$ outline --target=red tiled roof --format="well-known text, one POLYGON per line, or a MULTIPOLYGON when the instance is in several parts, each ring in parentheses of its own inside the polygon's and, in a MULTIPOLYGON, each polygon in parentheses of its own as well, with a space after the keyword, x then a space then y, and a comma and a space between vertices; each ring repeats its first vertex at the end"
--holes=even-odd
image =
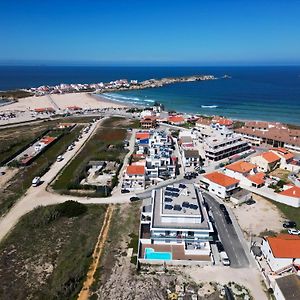
POLYGON ((45 144, 49 144, 53 142, 56 138, 55 137, 45 136, 39 141, 45 144))
POLYGON ((146 139, 150 137, 150 136, 149 132, 137 132, 136 135, 136 139, 146 139))
POLYGON ((145 173, 145 168, 144 166, 136 165, 129 165, 126 170, 126 173, 129 175, 144 175, 145 173))
POLYGON ((274 153, 270 151, 269 152, 265 152, 261 154, 262 157, 270 163, 273 163, 280 160, 280 157, 274 153))
POLYGON ((290 188, 279 193, 281 195, 282 195, 295 198, 300 198, 300 187, 296 186, 294 186, 290 188))
POLYGON ((227 126, 231 126, 233 123, 233 121, 232 120, 220 117, 214 117, 213 120, 214 123, 217 123, 221 125, 227 126))
POLYGON ((294 154, 293 154, 284 148, 272 148, 274 149, 270 149, 272 150, 279 153, 281 155, 286 159, 284 160, 289 160, 294 158, 294 154))
POLYGON ((34 108, 35 112, 53 112, 54 110, 54 108, 50 107, 46 107, 44 108, 35 108, 35 110, 34 108))
POLYGON ((216 172, 215 172, 208 174, 204 175, 204 177, 217 184, 222 186, 226 187, 239 183, 239 180, 236 179, 226 175, 222 173, 216 172))
POLYGON ((183 117, 181 116, 170 116, 168 119, 169 122, 174 123, 183 123, 185 121, 183 117))
POLYGON ((286 234, 282 234, 275 237, 267 237, 267 240, 273 253, 274 257, 281 258, 300 258, 300 236, 286 234))
POLYGON ((151 122, 156 121, 157 117, 156 119, 156 116, 146 116, 142 119, 141 120, 140 122, 142 123, 145 122, 151 122))
POLYGON ((257 173, 253 175, 249 175, 247 178, 251 181, 258 185, 264 184, 265 183, 264 176, 265 178, 265 173, 261 172, 259 173, 257 173))
POLYGON ((235 172, 242 173, 249 172, 257 167, 253 164, 248 162, 242 161, 237 161, 239 162, 235 162, 226 166, 225 168, 231 170, 235 172))

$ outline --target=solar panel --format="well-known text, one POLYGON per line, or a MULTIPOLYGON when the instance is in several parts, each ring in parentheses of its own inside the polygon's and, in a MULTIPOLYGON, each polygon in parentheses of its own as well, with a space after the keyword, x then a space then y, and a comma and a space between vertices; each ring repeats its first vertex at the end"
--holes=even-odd
POLYGON ((173 195, 173 193, 171 192, 165 192, 165 194, 164 192, 165 196, 169 196, 172 197, 173 195))
POLYGON ((174 208, 174 210, 179 211, 183 210, 181 209, 183 208, 179 205, 175 205, 174 208))
POLYGON ((173 188, 168 186, 167 188, 166 186, 166 191, 172 191, 173 188))
POLYGON ((179 195, 179 193, 173 192, 172 195, 174 197, 178 197, 179 195))
POLYGON ((168 210, 172 210, 173 209, 173 205, 167 204, 165 204, 165 209, 168 210))
POLYGON ((173 200, 173 199, 169 197, 165 197, 164 201, 165 199, 165 202, 172 202, 173 200))
POLYGON ((173 192, 179 193, 180 190, 177 188, 173 188, 173 192))

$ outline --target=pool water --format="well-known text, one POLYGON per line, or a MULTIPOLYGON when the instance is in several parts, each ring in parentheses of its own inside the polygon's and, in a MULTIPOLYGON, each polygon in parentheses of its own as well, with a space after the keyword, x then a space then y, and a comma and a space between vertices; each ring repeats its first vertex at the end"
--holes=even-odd
POLYGON ((172 253, 170 252, 155 252, 155 250, 151 248, 146 248, 145 251, 145 259, 154 260, 172 260, 172 253))

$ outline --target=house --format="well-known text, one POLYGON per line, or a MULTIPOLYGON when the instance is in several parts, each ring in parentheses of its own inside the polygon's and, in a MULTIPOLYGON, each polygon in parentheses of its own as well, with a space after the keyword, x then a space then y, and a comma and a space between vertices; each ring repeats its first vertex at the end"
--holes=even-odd
POLYGON ((145 116, 144 118, 140 120, 141 127, 145 129, 147 129, 156 128, 157 126, 157 120, 156 116, 145 116))
POLYGON ((202 176, 201 182, 203 187, 211 193, 212 193, 223 199, 230 197, 239 186, 239 180, 236 179, 219 172, 214 172, 212 173, 206 174, 202 176))
POLYGON ((145 166, 143 165, 128 165, 123 175, 123 181, 122 188, 130 191, 143 190, 144 190, 145 186, 145 166))
POLYGON ((214 230, 207 213, 202 195, 198 188, 191 184, 175 184, 162 188, 153 190, 150 201, 143 206, 141 214, 138 259, 140 263, 155 264, 198 264, 212 265, 210 243, 211 238, 210 235, 214 230))
POLYGON ((280 157, 280 168, 288 170, 292 172, 298 172, 300 169, 300 167, 294 159, 295 157, 295 155, 286 149, 284 148, 273 148, 269 150, 274 153, 278 156, 280 157))
POLYGON ((241 180, 245 177, 255 174, 257 171, 257 166, 251 163, 244 161, 238 161, 231 164, 225 166, 225 174, 236 179, 241 180))
POLYGON ((285 203, 290 203, 287 205, 290 205, 296 207, 300 207, 300 187, 296 186, 292 186, 292 187, 285 190, 279 193, 278 196, 283 200, 280 202, 285 203))
POLYGON ((216 116, 212 119, 212 123, 216 124, 220 124, 218 125, 226 127, 230 129, 233 127, 233 121, 229 119, 223 118, 225 117, 216 116))
POLYGON ((198 166, 200 163, 200 158, 199 151, 197 150, 188 150, 186 149, 182 151, 182 158, 183 164, 187 167, 194 166, 198 166))
POLYGON ((294 235, 285 234, 281 234, 275 237, 266 237, 263 241, 261 248, 263 254, 268 264, 273 272, 277 272, 282 271, 287 268, 293 265, 300 265, 300 236, 294 235))
POLYGON ((45 108, 36 108, 33 110, 37 113, 42 113, 40 114, 47 113, 54 113, 55 111, 55 109, 51 107, 47 107, 45 108))
POLYGON ((280 166, 280 164, 281 158, 276 154, 270 151, 266 152, 264 152, 259 155, 253 157, 252 156, 250 160, 253 164, 257 165, 258 171, 263 172, 268 172, 272 171, 280 166))
POLYGON ((173 125, 181 125, 185 123, 185 119, 180 115, 176 115, 174 116, 169 116, 168 118, 168 122, 173 125))
POLYGON ((276 300, 299 300, 300 298, 300 276, 296 274, 288 274, 290 275, 283 276, 275 279, 274 294, 276 300))
POLYGON ((200 117, 195 123, 196 128, 201 129, 199 130, 203 129, 207 129, 210 128, 211 123, 211 119, 210 118, 206 118, 200 117))
POLYGON ((251 186, 258 188, 264 186, 265 182, 265 174, 262 172, 258 172, 257 170, 257 166, 251 163, 244 161, 239 161, 233 163, 226 166, 225 167, 225 174, 236 179, 240 180, 240 184, 242 185, 251 186))

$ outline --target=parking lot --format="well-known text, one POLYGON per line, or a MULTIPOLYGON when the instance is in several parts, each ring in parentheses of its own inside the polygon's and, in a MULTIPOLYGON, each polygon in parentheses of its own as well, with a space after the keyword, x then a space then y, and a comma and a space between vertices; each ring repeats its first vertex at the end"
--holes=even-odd
POLYGON ((244 268, 249 266, 249 261, 241 242, 236 232, 235 228, 233 224, 228 224, 225 220, 223 212, 219 209, 219 204, 213 197, 206 193, 202 193, 213 215, 215 223, 216 228, 220 237, 222 243, 231 263, 231 267, 236 268, 244 268))

